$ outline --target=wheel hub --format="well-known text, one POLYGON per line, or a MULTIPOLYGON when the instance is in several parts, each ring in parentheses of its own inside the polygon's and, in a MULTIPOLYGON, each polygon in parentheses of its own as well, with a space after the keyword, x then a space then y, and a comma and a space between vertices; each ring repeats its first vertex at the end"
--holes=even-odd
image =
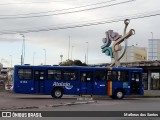
POLYGON ((122 92, 118 92, 117 95, 118 98, 122 98, 123 95, 122 92))

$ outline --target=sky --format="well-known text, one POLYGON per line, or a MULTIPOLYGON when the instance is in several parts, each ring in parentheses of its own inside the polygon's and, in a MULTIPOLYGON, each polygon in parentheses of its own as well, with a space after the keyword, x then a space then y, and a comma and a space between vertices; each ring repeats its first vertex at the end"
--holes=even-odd
POLYGON ((0 59, 2 64, 6 67, 8 67, 21 64, 22 47, 23 39, 22 34, 24 35, 25 41, 25 51, 24 64, 32 64, 36 65, 45 64, 45 54, 46 56, 46 65, 57 65, 61 60, 60 55, 63 55, 62 60, 63 61, 67 60, 68 58, 73 60, 78 59, 85 63, 85 56, 88 48, 88 64, 107 63, 111 61, 110 57, 101 52, 101 46, 103 45, 102 38, 105 38, 105 32, 109 30, 113 30, 121 35, 123 34, 124 27, 124 23, 122 20, 128 19, 134 16, 139 16, 150 15, 150 17, 141 18, 137 19, 131 19, 127 31, 131 29, 135 29, 136 34, 128 39, 128 46, 135 45, 139 47, 148 47, 148 39, 152 39, 152 31, 154 39, 159 39, 160 37, 159 27, 160 23, 160 7, 159 9, 160 1, 158 0, 26 0, 0 0, 0 59), (75 25, 80 25, 88 23, 92 23, 106 21, 108 22, 117 20, 118 19, 122 19, 117 22, 112 22, 103 24, 88 26, 64 29, 58 29, 56 28, 68 27, 72 27, 75 25), (69 40, 70 42, 70 53, 69 50, 69 40))

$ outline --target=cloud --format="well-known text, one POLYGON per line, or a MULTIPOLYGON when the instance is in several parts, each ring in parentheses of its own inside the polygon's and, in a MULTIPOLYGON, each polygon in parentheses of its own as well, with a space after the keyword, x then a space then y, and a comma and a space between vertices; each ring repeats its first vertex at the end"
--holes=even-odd
POLYGON ((3 58, 1 59, 1 63, 7 64, 11 63, 9 61, 3 58))
MULTIPOLYGON (((60 54, 64 54, 63 60, 68 59, 69 39, 69 35, 71 42, 70 46, 75 46, 73 50, 73 59, 81 59, 83 62, 87 49, 86 42, 90 43, 89 44, 89 62, 92 63, 110 62, 110 58, 105 56, 105 54, 101 53, 102 38, 106 37, 105 36, 105 32, 111 29, 120 34, 123 34, 124 26, 123 20, 121 22, 105 24, 102 25, 86 27, 70 29, 62 30, 41 32, 29 33, 24 34, 26 42, 26 62, 32 63, 33 52, 36 51, 36 56, 35 60, 38 64, 44 61, 43 49, 45 48, 47 51, 47 59, 48 63, 53 64, 57 64, 60 60, 60 54)), ((21 29, 22 30, 30 29, 34 28, 35 29, 58 26, 63 25, 69 25, 85 23, 81 21, 89 22, 93 22, 93 20, 104 20, 104 18, 109 19, 114 18, 118 16, 130 15, 148 11, 159 10, 160 1, 157 0, 153 1, 140 0, 136 0, 136 1, 124 4, 96 10, 82 12, 63 15, 46 17, 35 18, 19 19, 15 19, 5 20, 1 19, 0 25, 2 29, 0 31, 21 29)), ((33 12, 52 11, 58 9, 62 9, 84 5, 98 2, 94 0, 91 1, 87 0, 82 2, 81 0, 77 0, 76 2, 72 1, 68 2, 67 1, 47 4, 19 4, 0 6, 0 15, 19 14, 24 14, 33 12)), ((148 47, 148 40, 151 36, 150 32, 154 32, 154 38, 159 38, 159 31, 158 27, 160 19, 160 16, 155 17, 145 18, 143 19, 131 20, 129 25, 128 30, 132 28, 135 29, 136 33, 135 35, 131 37, 128 41, 128 45, 138 44, 138 46, 148 47)), ((15 47, 20 46, 22 42, 22 37, 18 33, 14 35, 8 34, 0 36, 0 42, 6 43, 9 46, 11 42, 14 42, 15 47)), ((16 51, 15 59, 15 63, 18 63, 19 58, 16 58, 18 56, 22 53, 16 51)), ((6 54, 10 54, 8 50, 5 50, 6 54)), ((13 2, 27 2, 25 1, 17 1, 17 0, 13 2)), ((11 2, 9 1, 5 1, 4 3, 11 2)), ((105 1, 104 0, 100 0, 99 2, 105 1)), ((5 48, 0 48, 1 51, 5 48)), ((13 45, 12 47, 14 52, 13 45)))

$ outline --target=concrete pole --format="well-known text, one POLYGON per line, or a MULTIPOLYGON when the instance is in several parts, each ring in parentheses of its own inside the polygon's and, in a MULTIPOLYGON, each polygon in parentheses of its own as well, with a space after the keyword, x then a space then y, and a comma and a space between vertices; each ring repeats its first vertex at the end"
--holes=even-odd
POLYGON ((151 72, 152 71, 148 70, 148 75, 147 73, 148 77, 148 90, 150 90, 151 86, 150 87, 151 83, 151 72))

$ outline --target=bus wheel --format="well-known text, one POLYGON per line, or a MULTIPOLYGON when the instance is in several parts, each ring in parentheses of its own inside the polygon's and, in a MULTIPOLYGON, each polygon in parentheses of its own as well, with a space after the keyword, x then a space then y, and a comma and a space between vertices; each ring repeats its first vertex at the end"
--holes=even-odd
POLYGON ((119 99, 123 99, 124 95, 124 94, 123 90, 116 90, 114 96, 114 98, 119 99))
POLYGON ((61 98, 63 95, 63 90, 59 88, 57 88, 53 90, 51 96, 54 98, 61 98))

